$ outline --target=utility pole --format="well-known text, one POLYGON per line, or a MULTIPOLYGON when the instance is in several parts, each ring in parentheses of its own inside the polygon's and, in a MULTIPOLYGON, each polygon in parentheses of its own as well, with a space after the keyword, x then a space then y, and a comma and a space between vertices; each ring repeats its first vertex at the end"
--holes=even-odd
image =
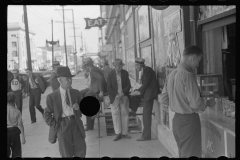
POLYGON ((28 69, 32 71, 31 56, 30 49, 29 34, 28 21, 27 14, 27 10, 26 5, 23 6, 24 16, 25 29, 26 39, 27 50, 28 64, 28 69))
POLYGON ((68 61, 67 54, 66 41, 65 27, 65 23, 64 10, 64 6, 62 6, 63 14, 63 20, 64 34, 64 42, 66 57, 66 66, 68 66, 68 61))
MULTIPOLYGON (((82 46, 81 47, 83 53, 83 48, 84 50, 83 45, 82 32, 81 33, 81 40, 82 46)), ((82 65, 84 62, 84 58, 82 53, 82 65)))
MULTIPOLYGON (((66 57, 66 66, 68 66, 68 62, 67 53, 66 40, 65 27, 65 22, 64 11, 64 6, 62 6, 63 16, 63 22, 61 22, 59 23, 63 23, 64 33, 64 42, 66 57)), ((60 9, 54 9, 57 10, 62 10, 60 9)), ((60 21, 57 21, 55 22, 59 22, 60 21)), ((67 22, 66 23, 70 23, 68 22, 67 22)))
MULTIPOLYGON (((52 46, 52 63, 53 65, 54 57, 53 44, 52 46)), ((53 41, 53 20, 51 20, 52 28, 52 43, 53 41)))
POLYGON ((59 47, 59 40, 57 41, 53 41, 53 20, 51 20, 52 28, 52 41, 47 41, 46 39, 46 46, 48 46, 48 43, 52 45, 52 63, 53 65, 54 57, 54 45, 58 44, 59 47))
POLYGON ((19 45, 19 40, 18 33, 16 37, 17 39, 17 48, 18 52, 17 50, 18 58, 18 68, 20 71, 20 58, 19 45))
POLYGON ((77 52, 76 47, 76 42, 75 29, 74 17, 74 13, 73 9, 65 9, 67 12, 67 10, 71 10, 72 11, 73 23, 74 39, 75 47, 74 46, 75 50, 73 54, 75 63, 75 71, 77 74, 77 54, 76 56, 77 52))

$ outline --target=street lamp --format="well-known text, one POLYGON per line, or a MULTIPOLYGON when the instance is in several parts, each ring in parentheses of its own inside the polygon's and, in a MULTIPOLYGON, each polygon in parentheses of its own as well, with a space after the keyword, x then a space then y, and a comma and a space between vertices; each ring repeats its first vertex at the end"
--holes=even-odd
POLYGON ((60 44, 59 46, 59 40, 57 41, 50 41, 46 40, 46 47, 48 48, 49 45, 47 44, 51 44, 52 46, 52 63, 54 60, 54 48, 53 50, 54 45, 58 44, 57 45, 59 48, 60 44))

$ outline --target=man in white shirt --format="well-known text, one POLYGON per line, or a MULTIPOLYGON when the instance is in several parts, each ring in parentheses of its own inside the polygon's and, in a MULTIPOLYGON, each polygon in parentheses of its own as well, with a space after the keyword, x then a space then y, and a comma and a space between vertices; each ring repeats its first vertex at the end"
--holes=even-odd
POLYGON ((44 116, 46 122, 51 128, 49 135, 52 135, 53 130, 57 134, 57 138, 59 143, 59 150, 62 157, 86 157, 86 151, 85 132, 81 118, 82 114, 79 108, 80 100, 81 102, 82 97, 79 91, 71 88, 73 74, 72 76, 69 67, 59 67, 57 70, 58 80, 61 86, 56 91, 48 95, 46 100, 47 106, 45 109, 44 116))

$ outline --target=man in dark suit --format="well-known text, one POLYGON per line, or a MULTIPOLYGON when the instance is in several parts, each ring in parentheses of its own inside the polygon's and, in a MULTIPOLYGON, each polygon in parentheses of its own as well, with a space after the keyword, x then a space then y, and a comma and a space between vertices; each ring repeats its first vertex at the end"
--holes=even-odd
MULTIPOLYGON (((89 57, 87 57, 84 62, 84 66, 86 70, 86 71, 90 73, 89 76, 90 83, 90 87, 80 91, 85 97, 88 96, 94 96, 94 97, 98 94, 100 98, 103 98, 104 93, 107 92, 107 88, 106 81, 105 81, 103 73, 101 69, 93 65, 93 60, 89 57)), ((86 118, 87 126, 85 130, 87 131, 89 130, 93 130, 94 128, 94 117, 87 117, 86 115, 86 118)))
POLYGON ((60 65, 59 61, 53 61, 53 62, 52 66, 53 70, 52 72, 49 80, 51 88, 52 88, 53 92, 59 88, 60 86, 60 84, 57 79, 57 74, 56 73, 57 69, 60 65))
POLYGON ((34 106, 43 114, 44 112, 44 110, 40 104, 41 100, 41 93, 42 95, 45 91, 48 85, 46 80, 41 76, 37 74, 33 74, 31 70, 30 69, 26 69, 26 73, 28 77, 27 83, 26 88, 27 86, 27 93, 29 93, 29 109, 31 118, 31 122, 34 123, 36 122, 36 114, 34 106))
POLYGON ((142 73, 141 79, 142 83, 142 86, 136 91, 134 91, 130 94, 133 95, 139 95, 143 96, 143 124, 144 128, 143 131, 142 136, 139 140, 138 138, 137 141, 141 141, 150 140, 151 138, 151 126, 152 116, 153 102, 156 97, 157 97, 158 93, 158 86, 157 82, 156 75, 153 69, 149 67, 144 65, 145 60, 142 58, 136 58, 135 61, 135 66, 137 71, 141 71, 142 73))
POLYGON ((128 139, 131 138, 127 133, 128 133, 128 129, 129 111, 129 97, 128 99, 130 89, 131 87, 128 72, 121 68, 125 65, 123 64, 121 59, 115 59, 115 61, 113 64, 115 68, 115 70, 113 70, 109 73, 107 87, 109 95, 113 122, 115 132, 117 135, 114 140, 115 142, 123 137, 128 139))
POLYGON ((47 106, 45 109, 44 116, 46 122, 53 130, 57 134, 57 138, 59 143, 59 150, 62 157, 86 157, 86 146, 85 137, 86 137, 83 125, 81 118, 82 114, 79 107, 80 102, 83 96, 81 95, 79 91, 70 87, 72 83, 72 77, 75 75, 71 75, 70 69, 67 67, 59 67, 57 70, 58 80, 60 84, 60 88, 48 95, 46 100, 47 106))

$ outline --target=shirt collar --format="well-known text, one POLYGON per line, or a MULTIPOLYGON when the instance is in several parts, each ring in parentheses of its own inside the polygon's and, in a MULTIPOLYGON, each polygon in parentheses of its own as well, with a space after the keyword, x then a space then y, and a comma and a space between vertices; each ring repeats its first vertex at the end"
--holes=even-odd
POLYGON ((194 72, 190 66, 184 63, 179 63, 177 67, 177 68, 182 69, 184 69, 190 72, 194 73, 194 72))
POLYGON ((117 75, 121 75, 121 71, 119 72, 118 73, 115 69, 115 71, 117 75))
POLYGON ((67 90, 63 89, 60 85, 59 89, 60 87, 60 92, 63 94, 65 94, 67 90))

